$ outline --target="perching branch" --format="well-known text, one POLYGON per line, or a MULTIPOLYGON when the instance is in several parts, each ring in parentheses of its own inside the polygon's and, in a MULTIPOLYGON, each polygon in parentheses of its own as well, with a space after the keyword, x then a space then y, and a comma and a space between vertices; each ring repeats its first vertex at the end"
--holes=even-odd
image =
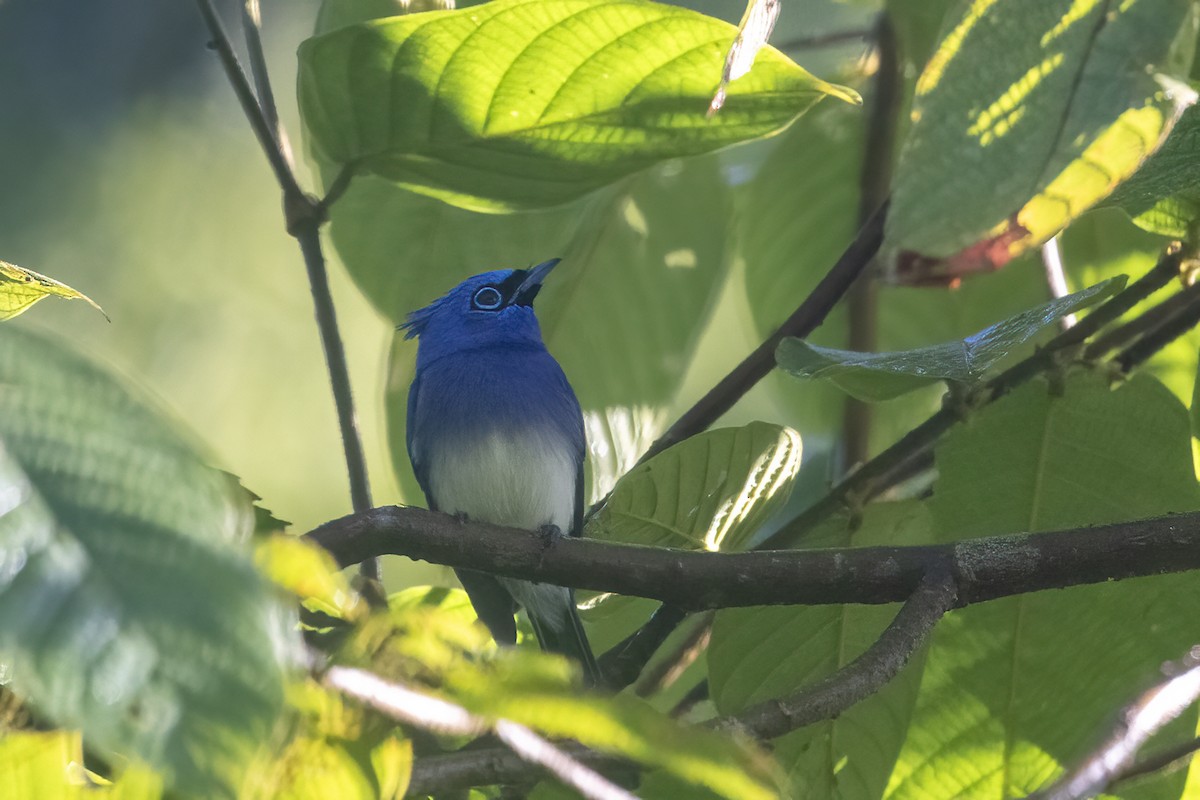
MULTIPOLYGON (((314 311, 321 338, 333 393, 347 466, 352 504, 354 511, 367 511, 372 505, 364 455, 358 430, 345 354, 329 289, 319 230, 325 219, 325 207, 301 189, 294 173, 282 128, 278 122, 258 30, 258 0, 247 0, 243 12, 248 24, 245 31, 258 90, 257 96, 240 64, 211 0, 196 0, 227 77, 282 189, 287 230, 299 243, 304 259, 314 303, 314 311)), ((371 561, 362 564, 364 577, 378 580, 378 565, 371 561)))
POLYGON ((878 604, 906 600, 928 574, 944 572, 954 577, 960 605, 1042 590, 1200 569, 1200 512, 1052 532, 987 537, 927 546, 894 546, 730 553, 680 550, 613 543, 584 538, 560 537, 550 540, 536 532, 463 521, 424 509, 390 506, 328 522, 306 536, 329 551, 342 566, 385 554, 396 554, 453 567, 482 570, 503 576, 654 599, 691 610, 768 605, 878 604))
MULTIPOLYGON (((836 717, 878 690, 894 677, 926 640, 935 625, 956 602, 954 583, 946 573, 935 573, 923 579, 892 622, 877 641, 854 661, 813 685, 786 697, 765 702, 736 715, 710 720, 706 726, 721 730, 735 730, 758 739, 776 738, 806 725, 836 717)), ((529 767, 510 754, 497 748, 481 748, 416 760, 409 792, 414 795, 478 786, 518 782, 529 778, 529 767)), ((574 758, 590 764, 612 764, 612 757, 573 744, 563 745, 574 758)))
POLYGON ((398 721, 437 733, 471 736, 491 732, 523 761, 545 770, 589 800, 636 800, 635 796, 606 779, 524 725, 502 719, 490 722, 448 701, 387 681, 367 671, 349 667, 333 666, 325 672, 323 682, 329 687, 363 702, 398 721))
MULTIPOLYGON (((957 404, 948 404, 887 449, 836 485, 831 491, 763 542, 762 548, 792 547, 801 537, 823 519, 843 508, 860 504, 895 485, 897 475, 904 475, 906 465, 926 454, 947 430, 960 421, 963 412, 957 404)), ((1054 370, 1063 363, 1064 354, 1069 355, 1094 335, 1178 275, 1182 257, 1180 248, 1172 247, 1158 262, 1152 270, 1028 357, 985 383, 974 393, 973 402, 978 405, 993 402, 1039 375, 1054 370)))
POLYGON ((1117 727, 1100 748, 1048 788, 1029 796, 1040 800, 1079 800, 1099 794, 1132 765, 1139 750, 1150 737, 1200 699, 1200 645, 1196 645, 1180 662, 1166 667, 1169 677, 1144 693, 1122 711, 1117 727))

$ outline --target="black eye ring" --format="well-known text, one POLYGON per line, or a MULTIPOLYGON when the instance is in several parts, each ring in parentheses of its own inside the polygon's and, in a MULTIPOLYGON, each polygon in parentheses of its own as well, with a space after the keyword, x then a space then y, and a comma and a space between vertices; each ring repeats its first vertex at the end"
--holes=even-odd
POLYGON ((472 298, 472 308, 475 309, 489 311, 495 310, 501 307, 503 303, 503 297, 499 290, 493 286, 484 286, 475 292, 472 298))

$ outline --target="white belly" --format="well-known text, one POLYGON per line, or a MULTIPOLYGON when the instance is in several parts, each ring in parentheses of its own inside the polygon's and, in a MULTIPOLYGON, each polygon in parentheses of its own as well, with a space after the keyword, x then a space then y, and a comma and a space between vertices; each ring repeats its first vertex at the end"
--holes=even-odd
POLYGON ((439 510, 494 524, 533 530, 552 524, 567 534, 573 524, 577 474, 573 451, 559 436, 528 431, 494 432, 483 436, 444 445, 429 454, 428 488, 439 510))

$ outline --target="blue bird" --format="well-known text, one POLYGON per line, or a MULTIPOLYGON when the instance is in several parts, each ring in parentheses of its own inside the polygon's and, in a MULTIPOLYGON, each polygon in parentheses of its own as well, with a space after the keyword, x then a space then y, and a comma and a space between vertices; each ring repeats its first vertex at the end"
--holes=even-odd
MULTIPOLYGON (((531 304, 558 258, 526 270, 497 270, 468 278, 439 299, 407 316, 406 338, 419 337, 416 372, 409 392, 406 447, 429 508, 499 525, 536 530, 552 527, 576 536, 582 531, 583 467, 586 445, 580 405, 558 362, 547 351, 531 304)), ((478 614, 498 643, 513 645, 517 638, 514 614, 518 605, 525 608, 542 648, 576 658, 593 684, 598 678, 596 663, 578 617, 572 589, 499 577, 463 569, 455 570, 478 614)))

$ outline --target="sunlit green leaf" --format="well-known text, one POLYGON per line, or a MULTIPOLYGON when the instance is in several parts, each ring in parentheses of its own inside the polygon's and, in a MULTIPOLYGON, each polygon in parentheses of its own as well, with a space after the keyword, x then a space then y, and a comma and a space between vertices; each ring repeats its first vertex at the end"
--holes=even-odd
POLYGON ((237 792, 239 800, 390 800, 403 797, 411 773, 412 759, 411 743, 399 737, 392 722, 308 679, 289 685, 288 695, 291 735, 277 751, 264 751, 237 792))
POLYGON ((358 608, 359 600, 328 551, 303 538, 281 534, 276 534, 264 538, 255 544, 254 561, 260 572, 286 590, 303 600, 312 600, 345 618, 350 618, 358 608))
POLYGON ((618 484, 608 502, 590 523, 584 535, 605 540, 694 549, 723 550, 738 549, 788 498, 791 482, 799 468, 801 457, 800 435, 785 427, 759 422, 740 428, 719 429, 699 434, 669 449, 627 474, 618 484))
POLYGON ((1154 74, 1168 66, 1170 49, 1192 4, 1187 0, 1145 0, 1117 4, 1092 0, 974 0, 961 3, 943 29, 945 35, 918 82, 912 125, 897 168, 886 234, 890 249, 907 253, 900 265, 913 267, 924 278, 925 260, 943 261, 950 275, 995 267, 1045 240, 1112 191, 1158 145, 1190 94, 1154 74))
POLYGON ((0 649, 14 687, 47 720, 82 729, 91 748, 131 754, 162 770, 168 781, 211 795, 234 783, 250 757, 271 730, 282 701, 283 660, 288 649, 287 614, 242 551, 255 522, 250 497, 228 474, 206 466, 159 415, 106 373, 57 344, 7 325, 0 332, 0 517, 0 649))
MULTIPOLYGON (((1170 575, 1013 597, 952 612, 935 630, 912 726, 889 787, 888 798, 934 800, 971 796, 1020 797, 1048 783, 1064 765, 1076 762, 1095 747, 1097 736, 1134 690, 1153 681, 1162 662, 1187 649, 1196 639, 1188 610, 1195 605, 1195 576, 1170 575)), ((1075 373, 1059 396, 1037 381, 984 409, 949 434, 935 453, 939 476, 930 502, 938 538, 945 541, 1022 531, 1040 531, 1147 517, 1200 508, 1200 493, 1193 473, 1187 410, 1155 378, 1139 376, 1113 391, 1101 374, 1075 373)), ((1178 797, 1185 775, 1176 772, 1135 788, 1113 790, 1120 797, 1178 797)), ((1191 739, 1197 718, 1194 708, 1166 738, 1191 739)))
POLYGON ((1139 226, 1156 233, 1173 237, 1188 238, 1192 227, 1200 217, 1200 135, 1200 107, 1193 105, 1181 117, 1160 149, 1144 162, 1132 177, 1116 189, 1103 205, 1120 207, 1130 215, 1139 226))
POLYGON ((704 113, 721 71, 722 53, 737 33, 731 25, 681 8, 636 0, 500 0, 479 7, 393 18, 345 27, 306 42, 300 49, 300 102, 312 144, 324 159, 466 207, 496 211, 545 207, 567 201, 669 158, 699 154, 779 131, 826 93, 856 102, 854 92, 819 81, 772 48, 759 53, 757 67, 733 85, 724 112, 711 121, 704 113))
POLYGON ((847 393, 864 400, 873 401, 890 399, 929 384, 948 381, 970 384, 976 382, 1006 356, 1062 317, 1093 305, 1113 295, 1124 286, 1124 278, 1113 278, 1082 291, 1052 300, 988 327, 964 339, 900 352, 862 353, 815 346, 796 338, 784 339, 777 351, 777 360, 780 366, 797 377, 829 380, 847 393))
MULTIPOLYGON (((780 774, 770 759, 750 743, 708 730, 686 726, 657 711, 640 700, 625 694, 606 699, 531 681, 517 672, 508 677, 494 674, 470 688, 464 680, 455 684, 456 696, 477 713, 520 722, 550 736, 571 738, 598 749, 625 756, 643 764, 662 768, 686 783, 715 792, 718 797, 740 800, 777 798, 782 794, 780 774)), ((528 653, 528 658, 546 658, 540 653, 528 653)))
POLYGON ((19 315, 44 297, 55 296, 70 299, 81 299, 103 313, 102 309, 87 296, 60 282, 35 272, 4 261, 0 261, 0 321, 10 319, 19 315))
POLYGON ((79 732, 55 731, 19 731, 0 737, 0 797, 16 800, 87 800, 158 800, 162 795, 162 780, 143 767, 132 766, 114 783, 95 774, 86 768, 81 738, 79 732))
MULTIPOLYGON (((858 656, 873 643, 898 610, 893 606, 838 606, 782 607, 725 609, 716 613, 708 655, 710 693, 720 713, 732 715, 758 702, 782 696, 819 681, 858 656)), ((775 756, 792 780, 797 797, 867 799, 880 797, 905 737, 921 678, 922 658, 920 654, 881 691, 833 720, 806 727, 773 742, 775 756)), ((810 547, 926 544, 931 535, 928 509, 922 504, 908 501, 868 505, 861 525, 853 530, 844 517, 832 518, 805 541, 810 547)))

